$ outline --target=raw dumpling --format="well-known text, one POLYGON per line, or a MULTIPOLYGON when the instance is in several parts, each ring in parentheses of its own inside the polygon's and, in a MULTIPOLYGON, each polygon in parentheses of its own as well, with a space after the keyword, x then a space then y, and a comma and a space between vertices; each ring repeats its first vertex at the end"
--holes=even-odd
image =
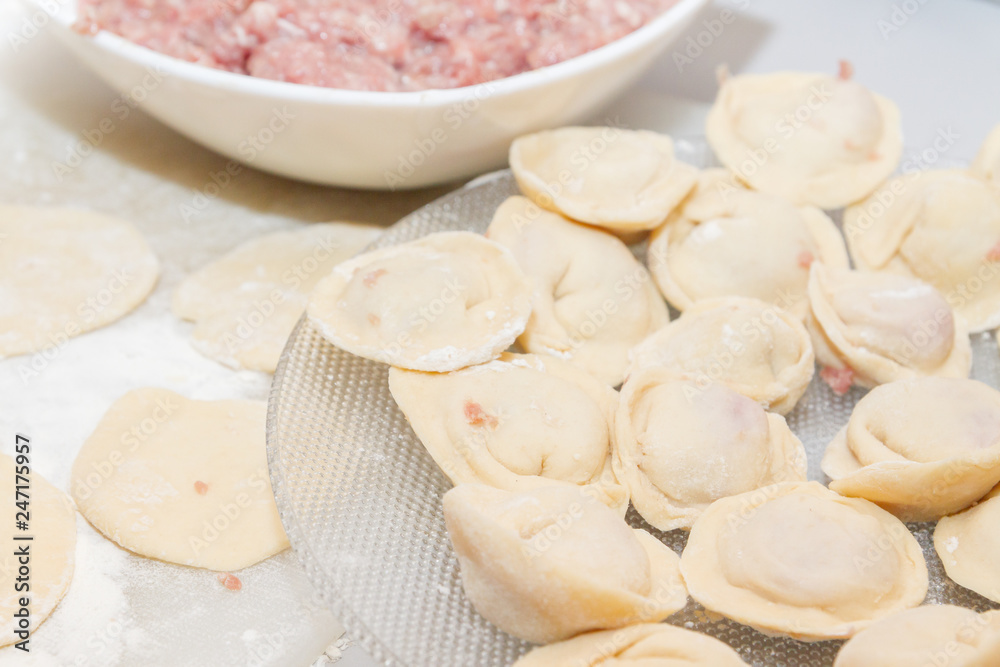
POLYGON ((660 224, 695 184, 697 169, 675 159, 672 138, 655 132, 628 130, 612 127, 567 127, 523 136, 512 142, 509 158, 511 169, 522 191, 539 206, 578 221, 620 232, 648 230, 660 224))
POLYGON ((668 311, 647 271, 620 240, 605 232, 571 222, 560 216, 543 210, 524 197, 511 197, 498 208, 487 232, 489 238, 509 248, 531 281, 535 292, 535 308, 519 343, 528 351, 563 358, 613 386, 620 384, 625 375, 629 349, 668 322, 668 311))
POLYGON ((832 667, 993 667, 1000 664, 1000 612, 994 611, 978 614, 970 609, 949 605, 926 605, 900 612, 878 622, 857 634, 842 647, 832 667))
POLYGON ((462 484, 447 492, 443 498, 445 522, 460 565, 464 592, 479 613, 502 630, 518 638, 538 643, 557 641, 588 631, 662 620, 685 606, 688 596, 678 571, 679 560, 675 553, 644 530, 630 528, 621 516, 578 486, 555 482, 519 493, 515 493, 477 484, 462 484))
POLYGON ((293 231, 281 231, 254 238, 188 276, 173 293, 172 310, 177 317, 196 322, 192 345, 201 353, 233 368, 243 368, 273 373, 285 344, 306 307, 308 294, 319 280, 327 276, 335 265, 352 257, 379 236, 382 230, 376 227, 346 223, 321 223, 308 225, 293 231))
POLYGON ((957 313, 966 319, 973 333, 1000 326, 1000 219, 1000 188, 961 170, 931 170, 893 179, 869 198, 847 209, 844 215, 844 231, 851 256, 859 270, 884 270, 917 278, 936 286, 957 313))
POLYGON ((989 492, 1000 480, 1000 392, 975 380, 931 377, 923 377, 877 386, 857 403, 845 428, 840 431, 828 447, 822 463, 823 470, 832 480, 830 488, 842 494, 871 500, 905 521, 930 521, 966 508, 989 492))
POLYGON ((971 368, 971 346, 965 321, 955 314, 941 293, 932 286, 915 278, 882 272, 861 272, 827 267, 815 262, 812 267, 809 284, 811 315, 807 322, 818 362, 836 373, 823 372, 824 379, 837 378, 831 384, 838 393, 844 393, 852 383, 865 387, 926 375, 966 378, 971 368))
POLYGON ((808 314, 807 286, 810 264, 815 260, 834 266, 848 268, 848 258, 842 236, 831 219, 817 207, 795 206, 781 198, 729 185, 726 171, 717 169, 703 172, 696 190, 651 236, 647 262, 657 284, 671 305, 682 311, 700 299, 733 295, 751 297, 775 304, 802 318, 808 314))
POLYGON ((389 387, 392 395, 426 449, 454 484, 480 483, 514 492, 556 480, 587 486, 605 502, 625 513, 629 498, 614 476, 611 461, 617 393, 609 385, 570 365, 552 357, 504 353, 498 360, 445 374, 389 369, 389 387))
POLYGON ((587 633, 564 641, 535 649, 515 663, 514 667, 747 667, 745 663, 734 650, 719 640, 699 633, 662 623, 648 623, 630 626, 622 629, 587 633))
POLYGON ((70 338, 105 326, 119 319, 141 304, 152 290, 159 276, 159 263, 136 228, 127 221, 87 211, 71 209, 0 206, 0 359, 62 346, 70 338))
POLYGON ((807 460, 804 446, 790 431, 783 417, 769 413, 752 400, 717 382, 701 387, 690 381, 674 379, 672 371, 662 368, 650 368, 631 375, 623 386, 617 418, 616 474, 629 490, 633 505, 648 523, 663 531, 689 527, 713 501, 782 481, 805 481, 807 460))
POLYGON ((514 342, 525 326, 532 309, 530 284, 507 249, 471 232, 441 232, 401 245, 375 250, 338 265, 311 293, 307 311, 310 320, 328 341, 352 354, 407 369, 439 372, 455 370, 494 359, 514 342))
POLYGON ((756 401, 768 410, 783 415, 789 412, 805 391, 814 373, 814 357, 809 335, 801 321, 783 309, 752 298, 739 297, 700 300, 688 308, 681 317, 651 336, 631 351, 631 373, 652 366, 666 367, 703 388, 713 381, 723 384, 756 401))
POLYGON ((971 171, 976 175, 1000 187, 1000 125, 996 125, 989 134, 971 167, 971 171))
POLYGON ((835 209, 859 200, 873 191, 894 171, 902 153, 902 138, 899 111, 891 101, 873 93, 850 78, 849 66, 843 63, 839 78, 823 74, 787 72, 759 75, 730 76, 722 83, 716 100, 708 115, 706 130, 707 140, 722 163, 754 189, 787 199, 798 205, 811 205, 826 209, 835 209))
POLYGON ((949 577, 959 584, 995 602, 1000 603, 1000 524, 1000 487, 978 504, 958 514, 942 518, 937 524, 934 535, 934 545, 949 577))
MULTIPOLYGON (((0 508, 0 519, 3 523, 2 556, 0 560, 0 613, 2 617, 0 628, 0 646, 22 642, 48 618, 65 594, 73 578, 77 532, 75 508, 67 495, 54 487, 36 471, 25 465, 32 457, 21 458, 18 465, 8 456, 0 454, 0 488, 4 501, 0 508), (28 549, 30 574, 27 582, 19 572, 18 551, 28 549), (22 612, 21 598, 29 598, 27 618, 22 612), (17 521, 26 521, 27 529, 17 530, 17 521), (31 541, 23 540, 23 536, 32 536, 31 541), (18 484, 23 488, 16 494, 18 484), (26 583, 31 590, 24 589, 26 583)), ((17 436, 16 448, 23 450, 26 441, 17 436)))
POLYGON ((111 406, 78 454, 72 468, 71 489, 80 511, 98 531, 124 548, 144 556, 178 564, 228 572, 248 567, 289 547, 278 513, 268 473, 265 440, 266 403, 246 400, 195 401, 164 389, 144 388, 126 393, 111 406))
POLYGON ((814 482, 787 482, 716 501, 696 520, 681 558, 681 572, 693 598, 708 609, 769 634, 785 635, 804 641, 850 637, 876 620, 922 603, 928 588, 928 574, 921 547, 903 523, 867 500, 843 497, 814 482))

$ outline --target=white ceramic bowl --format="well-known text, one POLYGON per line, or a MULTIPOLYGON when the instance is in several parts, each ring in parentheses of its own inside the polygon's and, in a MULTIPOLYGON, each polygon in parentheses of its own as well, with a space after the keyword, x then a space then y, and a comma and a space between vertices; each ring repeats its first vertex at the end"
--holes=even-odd
MULTIPOLYGON (((503 166, 510 142, 518 135, 541 129, 571 124, 594 113, 633 83, 694 17, 707 0, 680 0, 676 5, 634 33, 601 48, 559 64, 485 84, 459 89, 396 93, 339 90, 279 82, 229 73, 181 61, 136 45, 106 31, 90 38, 71 31, 77 0, 62 0, 53 25, 60 39, 87 65, 120 93, 138 101, 145 111, 192 140, 235 160, 269 172, 321 184, 380 189, 413 188, 455 180, 503 166)), ((52 6, 52 0, 28 0, 39 7, 52 6)))

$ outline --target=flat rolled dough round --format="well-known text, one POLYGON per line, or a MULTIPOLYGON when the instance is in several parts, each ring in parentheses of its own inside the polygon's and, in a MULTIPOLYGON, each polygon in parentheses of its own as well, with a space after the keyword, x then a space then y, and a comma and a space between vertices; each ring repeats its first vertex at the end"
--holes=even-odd
POLYGON ((382 233, 378 227, 348 223, 317 223, 294 230, 271 233, 248 241, 187 277, 173 294, 172 309, 177 317, 196 322, 192 344, 201 353, 233 368, 242 368, 273 373, 286 341, 306 308, 308 292, 338 264, 354 256, 382 233))
POLYGON ((35 352, 49 347, 60 346, 69 338, 100 328, 122 317, 144 301, 155 285, 159 274, 159 264, 140 233, 127 221, 91 212, 73 209, 0 206, 0 358, 35 352))
POLYGON ((15 461, 8 456, 0 454, 0 491, 4 500, 0 507, 0 518, 3 528, 3 551, 0 557, 0 613, 4 622, 0 633, 0 647, 19 642, 23 639, 14 634, 16 627, 14 615, 20 609, 19 598, 30 594, 30 632, 34 631, 53 611, 66 592, 73 577, 76 540, 76 514, 71 500, 66 494, 54 487, 32 469, 30 477, 28 531, 16 530, 15 523, 21 518, 14 515, 21 510, 15 506, 15 486, 21 482, 17 481, 15 461), (15 553, 27 544, 29 553, 29 576, 30 593, 15 590, 21 564, 15 553), (32 535, 32 541, 14 540, 14 537, 32 535))
POLYGON ((268 474, 264 440, 266 403, 246 400, 196 401, 164 389, 144 388, 130 391, 114 403, 83 446, 72 469, 72 493, 82 514, 103 534, 121 546, 140 555, 174 563, 220 571, 235 571, 254 564, 290 546, 279 518, 268 474))

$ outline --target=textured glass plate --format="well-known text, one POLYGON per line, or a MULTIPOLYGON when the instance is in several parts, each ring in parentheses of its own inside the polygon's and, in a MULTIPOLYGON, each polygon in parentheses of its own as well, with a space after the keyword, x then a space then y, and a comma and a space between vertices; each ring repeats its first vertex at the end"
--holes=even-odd
MULTIPOLYGON (((268 414, 268 451, 272 481, 282 518, 292 544, 312 580, 350 636, 382 664, 415 667, 504 667, 531 647, 503 633, 478 616, 464 596, 441 512, 441 496, 451 485, 416 438, 387 390, 387 366, 350 355, 325 342, 304 319, 291 337, 274 379, 268 414)), ((372 247, 385 247, 446 229, 484 232, 498 204, 518 190, 509 172, 497 172, 424 207, 394 225, 372 247)), ((706 611, 693 601, 668 622, 715 636, 734 648, 754 666, 825 667, 831 665, 841 642, 804 643, 765 635, 706 611)), ((826 481, 818 466, 822 452, 864 392, 856 388, 840 398, 816 378, 787 421, 808 450, 810 479, 826 481)), ((980 611, 998 606, 946 579, 931 542, 933 524, 910 524, 924 549, 931 575, 928 602, 960 604, 980 611)), ((1000 372, 1000 356, 991 334, 973 336, 974 377, 996 387, 1000 372)), ((631 509, 627 521, 656 535, 680 554, 687 535, 685 531, 656 532, 631 509)), ((709 164, 703 142, 678 143, 678 155, 694 165, 709 164)))

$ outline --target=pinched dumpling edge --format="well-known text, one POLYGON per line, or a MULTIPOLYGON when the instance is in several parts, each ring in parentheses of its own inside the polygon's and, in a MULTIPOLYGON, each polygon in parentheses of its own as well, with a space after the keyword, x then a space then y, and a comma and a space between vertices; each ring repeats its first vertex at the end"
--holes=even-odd
POLYGON ((532 309, 532 291, 527 278, 508 249, 475 233, 463 231, 433 233, 417 240, 364 253, 336 266, 331 274, 319 282, 309 296, 307 311, 308 320, 328 342, 356 356, 412 370, 442 372, 456 370, 488 361, 497 357, 512 344, 524 330, 532 309), (441 252, 459 253, 452 245, 461 245, 464 253, 477 250, 482 253, 493 253, 500 264, 504 288, 490 297, 504 300, 512 312, 509 319, 488 339, 478 345, 461 347, 462 342, 442 348, 432 349, 415 358, 401 346, 398 352, 382 346, 351 340, 343 335, 329 320, 331 303, 335 304, 355 273, 373 262, 405 255, 428 247, 441 252))
POLYGON ((512 667, 599 667, 611 658, 620 658, 622 653, 649 639, 657 639, 656 655, 650 654, 644 646, 642 653, 633 658, 642 661, 659 658, 673 658, 695 666, 700 665, 715 667, 743 667, 747 665, 731 647, 717 639, 701 633, 664 623, 641 623, 623 628, 586 633, 567 640, 534 649, 515 663, 512 667))
MULTIPOLYGON (((514 492, 535 486, 566 481, 542 476, 518 475, 485 453, 497 467, 497 476, 487 476, 474 469, 455 443, 451 442, 444 422, 438 414, 421 416, 407 414, 407 397, 420 390, 422 376, 429 380, 446 375, 391 367, 388 376, 388 385, 392 395, 417 437, 445 475, 456 485, 463 483, 478 483, 514 492)), ((628 492, 616 477, 612 464, 615 447, 615 419, 619 394, 610 386, 577 367, 553 357, 533 354, 517 354, 505 352, 495 360, 483 365, 473 366, 448 373, 460 374, 472 372, 499 372, 490 366, 496 364, 521 365, 553 376, 575 385, 587 394, 600 409, 608 428, 608 451, 605 464, 600 473, 588 483, 581 485, 603 502, 624 516, 629 504, 628 492)), ((569 448, 574 443, 564 443, 569 448)))
MULTIPOLYGON (((509 151, 510 168, 522 192, 539 206, 574 220, 616 232, 629 232, 649 230, 659 225, 692 189, 696 181, 698 169, 677 159, 672 138, 667 135, 647 130, 630 130, 614 127, 592 127, 570 126, 521 136, 514 140, 509 151), (661 176, 658 197, 622 210, 620 205, 595 202, 592 193, 582 193, 578 196, 568 196, 562 183, 556 193, 530 164, 525 164, 525 153, 529 144, 547 141, 572 140, 564 137, 573 134, 598 134, 610 131, 624 133, 637 140, 645 141, 656 148, 668 165, 668 173, 661 176)), ((568 164, 565 170, 572 177, 568 164)))
MULTIPOLYGON (((867 415, 879 415, 884 413, 876 404, 870 409, 865 401, 878 400, 870 391, 855 407, 847 424, 838 432, 827 446, 821 464, 822 471, 831 479, 830 488, 840 494, 869 500, 904 521, 932 521, 967 508, 1000 481, 1000 440, 993 446, 962 457, 954 457, 931 462, 920 462, 904 459, 878 439, 861 420, 867 415), (852 433, 886 454, 887 458, 867 465, 862 464, 850 444, 852 433), (966 486, 973 480, 979 480, 978 490, 961 492, 955 487, 966 486)), ((903 383, 919 382, 927 376, 880 385, 874 391, 903 383)))
MULTIPOLYGON (((647 257, 649 269, 660 291, 672 306, 683 312, 697 301, 688 294, 683 286, 686 281, 675 275, 670 259, 677 251, 677 243, 685 239, 674 238, 678 224, 689 219, 685 214, 685 205, 699 195, 696 190, 670 216, 663 225, 655 229, 650 236, 647 257)), ((834 266, 849 267, 849 259, 843 237, 831 218, 815 206, 790 204, 799 212, 803 224, 816 244, 820 254, 815 260, 834 266)), ((703 171, 702 180, 709 185, 714 181, 729 185, 730 177, 723 168, 703 171)), ((787 309, 805 319, 808 312, 808 299, 804 293, 800 301, 787 309)), ((760 197, 771 198, 776 196, 744 188, 738 181, 733 187, 760 197)), ((731 296, 743 296, 735 293, 731 296)))
MULTIPOLYGON (((774 382, 763 385, 746 384, 711 378, 758 402, 769 412, 786 415, 793 409, 808 387, 815 372, 812 340, 802 321, 789 312, 777 306, 750 297, 731 296, 698 300, 678 318, 652 334, 634 348, 630 354, 631 363, 629 374, 641 371, 639 356, 646 349, 655 349, 662 346, 680 326, 686 326, 684 317, 691 320, 701 314, 736 303, 749 302, 762 313, 771 312, 795 332, 802 354, 795 363, 780 369, 774 382)), ((697 381, 707 379, 706 373, 676 370, 677 377, 697 381)))
POLYGON ((788 636, 805 642, 848 638, 878 620, 898 611, 919 605, 925 600, 929 584, 928 571, 921 546, 901 521, 867 500, 842 496, 815 482, 785 482, 717 501, 710 506, 694 525, 681 559, 681 571, 691 596, 706 608, 769 635, 788 636), (755 509, 779 497, 797 493, 809 493, 847 507, 877 520, 898 554, 903 557, 898 585, 902 587, 893 606, 883 609, 878 609, 868 617, 846 622, 835 619, 823 609, 806 608, 769 601, 753 592, 730 584, 722 574, 716 543, 721 530, 728 520, 745 521, 755 509))
POLYGON ((933 372, 929 373, 909 367, 865 347, 852 345, 843 334, 843 329, 847 326, 840 318, 827 298, 827 292, 821 284, 827 267, 815 262, 810 268, 809 291, 810 316, 807 322, 807 327, 812 335, 815 355, 818 362, 824 366, 839 369, 850 368, 852 384, 867 388, 899 380, 931 375, 960 378, 968 377, 972 362, 971 342, 966 321, 949 306, 954 321, 954 342, 948 358, 933 372))
MULTIPOLYGON (((798 178, 783 172, 776 173, 772 176, 763 176, 768 171, 766 160, 747 183, 754 189, 784 197, 799 205, 808 204, 829 210, 839 208, 860 200, 870 194, 895 170, 904 150, 899 108, 890 100, 869 90, 882 116, 883 134, 876 148, 878 159, 862 165, 845 165, 837 172, 828 173, 823 177, 800 182, 798 178)), ((733 97, 740 92, 737 87, 748 83, 757 84, 768 79, 774 85, 788 88, 804 86, 827 74, 785 71, 766 74, 751 74, 727 77, 722 83, 706 120, 706 138, 720 161, 744 180, 737 167, 747 160, 752 151, 766 149, 748 145, 738 136, 733 127, 731 109, 734 105, 733 97)))
MULTIPOLYGON (((616 421, 617 432, 614 465, 616 476, 627 488, 634 508, 650 525, 660 530, 688 529, 707 507, 689 505, 670 498, 644 475, 638 460, 638 440, 632 425, 632 402, 641 391, 666 382, 679 381, 676 374, 665 368, 648 368, 630 377, 621 390, 616 421)), ((782 416, 765 411, 768 426, 771 461, 768 481, 754 488, 769 486, 780 481, 805 481, 807 473, 807 458, 804 446, 792 432, 782 416)))
MULTIPOLYGON (((540 643, 558 641, 583 632, 627 626, 635 623, 661 621, 687 606, 688 593, 679 569, 680 559, 675 552, 645 530, 628 527, 649 559, 651 595, 641 595, 631 591, 600 586, 557 563, 546 563, 543 551, 540 558, 526 552, 520 539, 501 529, 488 530, 485 525, 497 528, 496 523, 471 504, 461 504, 456 498, 455 490, 484 485, 464 484, 447 491, 444 497, 445 516, 450 542, 459 561, 463 589, 479 614, 507 633, 525 640, 540 643), (561 604, 571 606, 579 602, 579 590, 587 590, 587 600, 593 606, 601 606, 606 618, 584 623, 582 618, 577 619, 576 630, 569 635, 553 635, 536 626, 505 627, 492 618, 492 610, 484 610, 478 602, 476 593, 469 595, 468 576, 476 577, 492 584, 488 602, 500 606, 511 603, 511 598, 537 596, 537 588, 547 588, 554 593, 545 598, 546 605, 561 604), (489 554, 473 545, 487 540, 503 542, 502 553, 511 554, 515 562, 490 557, 499 550, 491 549, 489 554), (597 597, 604 600, 604 605, 597 605, 597 597)), ((534 609, 540 617, 548 610, 534 609)))

